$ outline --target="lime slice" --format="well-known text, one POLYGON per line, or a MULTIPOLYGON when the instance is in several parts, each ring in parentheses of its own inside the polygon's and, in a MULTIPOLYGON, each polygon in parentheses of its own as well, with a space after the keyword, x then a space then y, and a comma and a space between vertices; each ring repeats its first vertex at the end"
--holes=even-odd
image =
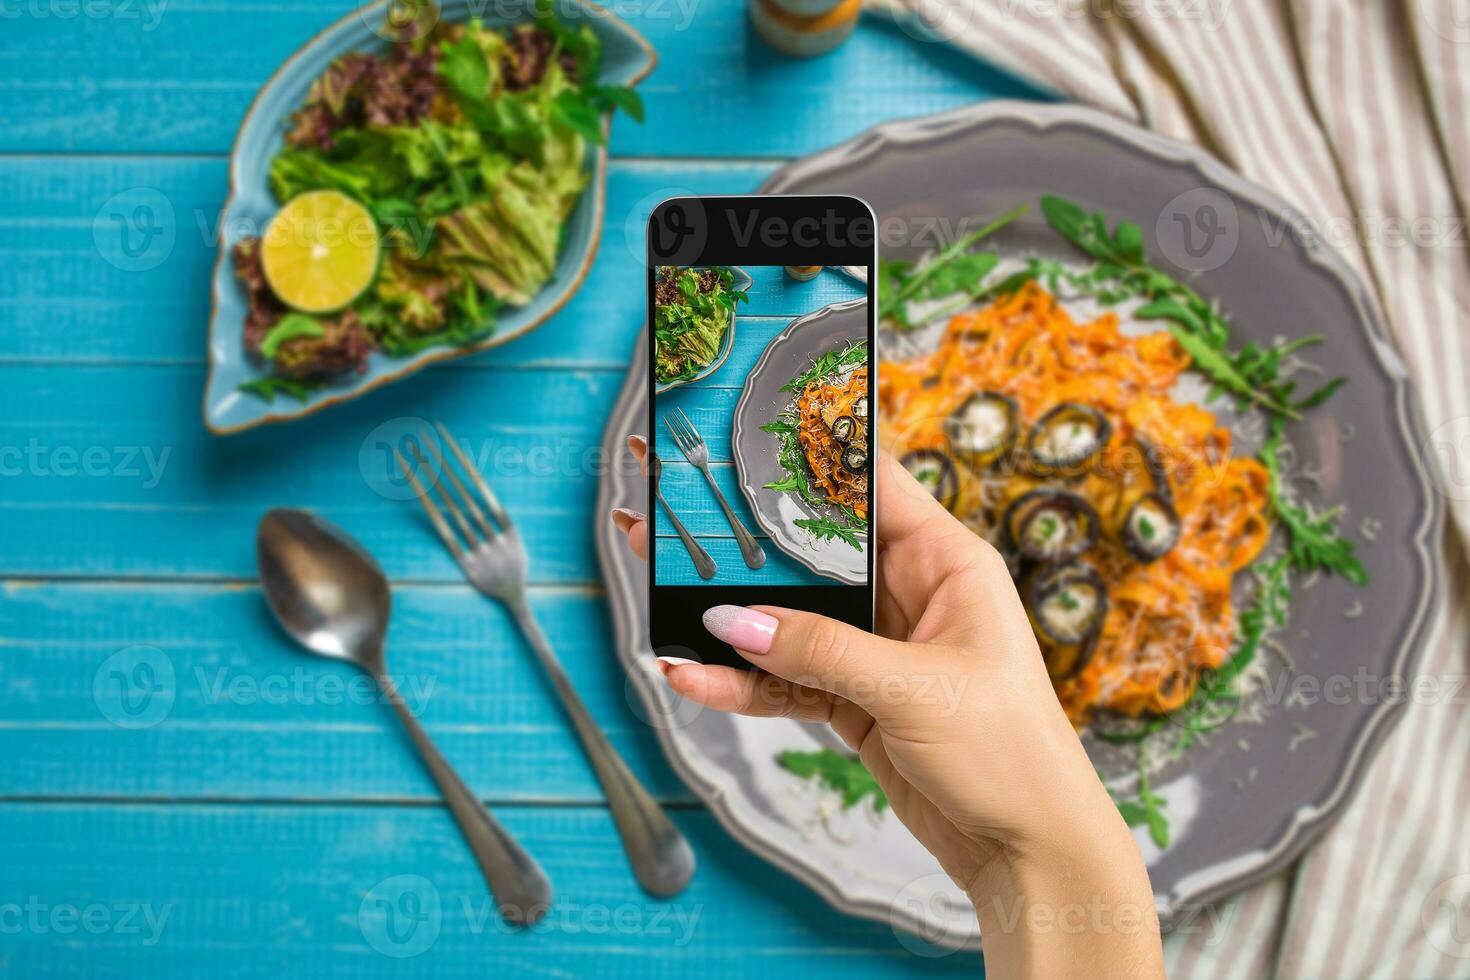
POLYGON ((290 200, 270 222, 263 237, 261 257, 265 279, 276 296, 288 306, 306 313, 330 313, 346 306, 368 289, 376 274, 380 256, 380 240, 372 216, 362 204, 335 190, 306 191, 290 200))

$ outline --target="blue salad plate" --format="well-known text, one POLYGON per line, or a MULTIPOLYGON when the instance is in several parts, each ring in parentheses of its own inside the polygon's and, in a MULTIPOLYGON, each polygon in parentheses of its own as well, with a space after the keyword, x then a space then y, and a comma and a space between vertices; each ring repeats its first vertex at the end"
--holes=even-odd
MULTIPOLYGON (((259 234, 280 208, 269 187, 270 160, 283 148, 286 122, 305 99, 312 84, 336 58, 354 51, 380 52, 389 46, 382 30, 390 0, 362 7, 321 32, 282 65, 261 90, 245 117, 235 141, 230 166, 230 187, 220 227, 219 251, 213 274, 208 373, 202 413, 209 431, 225 435, 269 423, 291 420, 354 398, 438 362, 495 347, 528 333, 551 317, 579 288, 595 257, 605 210, 607 147, 589 145, 586 165, 591 179, 565 225, 560 253, 551 279, 527 306, 502 310, 494 334, 467 346, 433 346, 406 358, 373 352, 363 373, 343 376, 305 394, 304 401, 279 393, 272 401, 239 386, 266 376, 270 365, 256 362, 243 348, 243 331, 248 308, 246 292, 235 276, 230 254, 240 238, 259 234)), ((552 6, 564 21, 588 24, 602 42, 600 84, 632 87, 651 72, 657 60, 653 49, 633 28, 603 8, 577 0, 552 0, 552 6)), ((529 2, 486 4, 481 0, 443 0, 439 17, 449 23, 477 17, 490 27, 531 21, 535 7, 529 2)))

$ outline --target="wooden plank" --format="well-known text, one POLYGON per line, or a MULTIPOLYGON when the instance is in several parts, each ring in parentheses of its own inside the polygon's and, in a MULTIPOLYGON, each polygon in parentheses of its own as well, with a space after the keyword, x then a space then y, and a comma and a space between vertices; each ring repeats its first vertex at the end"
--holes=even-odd
MULTIPOLYGON (((0 363, 204 363, 210 310, 210 282, 227 178, 224 160, 149 158, 0 158, 0 296, 0 363), (119 226, 107 203, 121 193, 133 204, 147 203, 153 212, 146 224, 119 226), (156 248, 142 264, 118 261, 125 232, 133 249, 142 248, 144 225, 159 229, 156 248)), ((606 217, 598 256, 583 288, 548 324, 512 344, 454 364, 472 370, 486 366, 625 367, 646 313, 641 269, 644 225, 648 211, 662 198, 678 193, 730 194, 752 191, 773 168, 772 164, 625 162, 611 166, 606 217)), ((800 286, 763 276, 742 314, 789 317, 853 295, 853 287, 834 274, 800 286)))
MULTIPOLYGON (((160 0, 120 0, 111 4, 22 6, 5 23, 7 44, 0 58, 0 95, 7 107, 7 125, 0 129, 0 152, 226 153, 254 95, 276 68, 317 32, 358 6, 351 0, 241 0, 204 4, 165 3, 160 0)), ((661 64, 641 88, 649 113, 643 126, 621 118, 614 127, 612 147, 621 156, 787 156, 834 144, 884 119, 951 108, 994 97, 1030 97, 1030 89, 942 45, 919 42, 886 22, 867 19, 837 57, 792 60, 769 49, 748 26, 743 4, 625 3, 629 19, 657 49, 661 64)))
POLYGON ((269 427, 226 439, 211 438, 197 421, 204 371, 196 367, 0 366, 0 519, 7 528, 0 575, 18 577, 56 575, 254 577, 254 525, 272 505, 317 508, 358 537, 394 578, 462 582, 461 574, 428 526, 403 479, 390 466, 386 446, 429 419, 442 419, 468 449, 523 529, 536 582, 590 582, 597 578, 591 534, 604 424, 622 379, 609 371, 431 371, 295 425, 269 427))
POLYGON ((839 972, 855 980, 903 976, 976 977, 982 969, 978 955, 933 954, 919 961, 906 951, 888 925, 843 916, 790 876, 749 857, 704 811, 676 812, 675 820, 691 839, 701 865, 689 890, 674 899, 653 899, 637 889, 605 810, 580 808, 503 808, 499 813, 508 828, 542 864, 558 896, 540 925, 516 932, 502 925, 446 811, 436 808, 301 806, 92 806, 29 804, 0 808, 0 867, 5 868, 5 940, 0 946, 0 971, 33 978, 183 976, 220 978, 362 976, 457 978, 598 976, 609 980, 747 976, 759 972, 839 972))
MULTIPOLYGON (((9 584, 0 600, 0 720, 0 796, 36 796, 317 799, 438 799, 390 710, 354 668, 310 658, 274 627, 258 588, 167 584, 103 585, 9 584)), ((465 587, 398 587, 387 645, 390 668, 411 707, 470 786, 488 800, 597 801, 604 797, 526 644, 501 608, 465 587)), ((664 761, 635 690, 610 652, 604 596, 588 589, 533 591, 532 604, 589 708, 638 775, 662 799, 693 799, 664 761)))

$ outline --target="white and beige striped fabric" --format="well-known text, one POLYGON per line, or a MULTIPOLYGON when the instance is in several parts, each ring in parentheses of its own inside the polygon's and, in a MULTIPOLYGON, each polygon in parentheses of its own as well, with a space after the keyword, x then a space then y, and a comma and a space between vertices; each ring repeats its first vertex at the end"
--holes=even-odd
POLYGON ((1419 672, 1438 679, 1440 695, 1411 705, 1340 822, 1288 872, 1222 904, 1200 929, 1166 940, 1170 975, 1178 977, 1470 977, 1470 698, 1458 685, 1470 670, 1470 599, 1464 547, 1470 532, 1470 259, 1465 223, 1470 187, 1470 0, 869 0, 869 6, 896 17, 917 38, 948 42, 1059 94, 1207 149, 1247 177, 1276 192, 1316 221, 1321 239, 1342 253, 1369 282, 1418 386, 1454 527, 1446 537, 1446 597, 1419 672))

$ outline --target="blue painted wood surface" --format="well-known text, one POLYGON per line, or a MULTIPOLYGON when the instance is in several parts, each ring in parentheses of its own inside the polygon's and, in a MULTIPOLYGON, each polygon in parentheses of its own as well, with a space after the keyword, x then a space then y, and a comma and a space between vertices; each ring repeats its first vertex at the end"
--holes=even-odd
POLYGON ((685 463, 665 424, 654 433, 654 448, 665 465, 660 489, 680 520, 717 563, 717 576, 707 581, 699 577, 688 554, 661 507, 654 517, 658 581, 670 585, 830 585, 833 581, 810 570, 780 550, 755 522, 732 459, 731 440, 733 414, 747 377, 770 341, 797 317, 831 304, 864 297, 862 285, 831 271, 805 283, 789 279, 780 266, 742 266, 753 280, 748 303, 739 305, 734 339, 726 362, 710 377, 669 390, 657 397, 656 408, 660 421, 668 413, 681 410, 706 441, 712 474, 740 520, 756 536, 767 556, 766 565, 755 571, 746 566, 731 529, 701 473, 685 463))
MULTIPOLYGON (((792 61, 766 50, 747 28, 742 4, 645 4, 630 17, 658 49, 662 64, 645 86, 647 124, 616 123, 602 251, 583 290, 550 324, 514 345, 437 369, 301 423, 218 441, 200 425, 210 270, 232 135, 254 92, 293 49, 355 6, 350 0, 117 0, 111 3, 13 5, 5 14, 0 63, 0 621, 0 972, 21 976, 505 976, 712 977, 837 968, 855 977, 976 975, 977 957, 914 958, 884 926, 843 917, 783 873, 749 858, 669 771, 615 661, 591 538, 602 431, 642 322, 641 229, 650 205, 670 194, 747 192, 784 160, 830 145, 881 121, 1027 91, 1014 82, 881 22, 867 23, 832 56, 792 61), (444 752, 549 869, 560 898, 546 928, 510 935, 484 917, 484 894, 450 820, 390 718, 349 670, 305 659, 273 630, 254 582, 253 527, 265 509, 284 503, 317 508, 365 542, 395 581, 390 660, 444 752), (590 706, 618 748, 691 836, 701 864, 693 888, 670 905, 643 897, 628 873, 596 784, 505 613, 472 592, 385 469, 376 441, 419 419, 444 419, 480 462, 524 529, 531 555, 532 600, 590 706), (167 239, 137 262, 119 260, 122 229, 98 219, 112 198, 148 191, 167 239)), ((794 316, 848 294, 827 276, 801 294, 757 287, 742 330, 771 336, 794 316)), ((711 511, 682 503, 696 532, 735 555, 711 511)), ((705 430, 713 449, 728 454, 728 434, 705 430)), ((710 388, 711 411, 734 397, 710 388)))

